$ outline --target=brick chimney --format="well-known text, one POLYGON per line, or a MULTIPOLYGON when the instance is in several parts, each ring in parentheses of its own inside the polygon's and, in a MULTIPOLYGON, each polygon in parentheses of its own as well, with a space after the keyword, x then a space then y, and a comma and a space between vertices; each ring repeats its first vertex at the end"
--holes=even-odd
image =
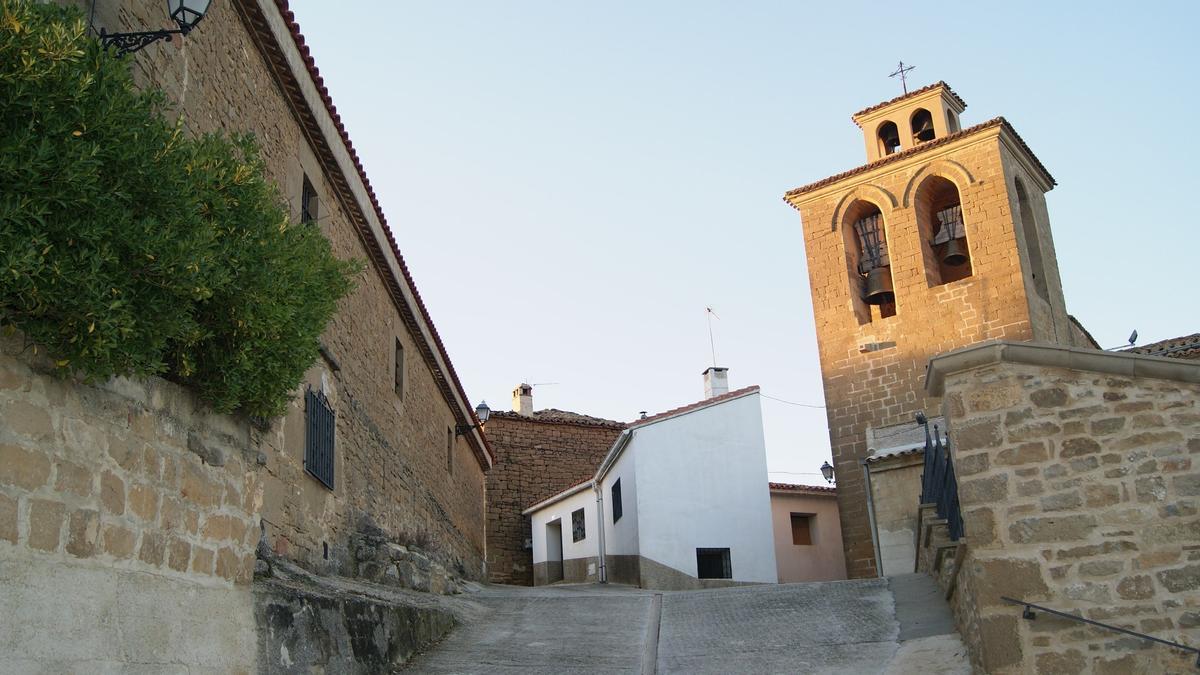
POLYGON ((717 367, 714 366, 707 369, 703 372, 706 399, 722 395, 728 393, 729 390, 727 373, 729 368, 717 367))
POLYGON ((532 386, 523 382, 513 390, 512 399, 512 410, 517 413, 524 416, 532 416, 533 412, 532 393, 532 386))

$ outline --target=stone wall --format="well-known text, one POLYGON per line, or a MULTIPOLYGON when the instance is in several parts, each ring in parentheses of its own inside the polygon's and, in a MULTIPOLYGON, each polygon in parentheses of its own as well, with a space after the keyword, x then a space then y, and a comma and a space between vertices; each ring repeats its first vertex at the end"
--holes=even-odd
MULTIPOLYGON (((464 577, 482 577, 485 545, 485 466, 483 440, 475 432, 459 438, 452 431, 471 414, 457 398, 452 373, 436 347, 436 332, 424 319, 419 300, 387 238, 385 226, 340 135, 339 121, 331 117, 294 41, 290 15, 282 17, 274 0, 240 0, 214 3, 198 28, 183 39, 157 43, 130 57, 139 82, 162 88, 190 132, 252 132, 261 144, 269 178, 276 182, 298 220, 303 180, 307 177, 318 194, 318 224, 338 257, 367 260, 368 266, 322 336, 325 357, 313 365, 283 420, 269 431, 262 517, 273 550, 319 572, 346 573, 351 569, 354 535, 364 528, 380 527, 398 541, 425 540, 441 562, 464 577), (331 491, 304 471, 304 387, 323 389, 337 414, 335 486, 331 491), (397 340, 403 347, 404 386, 398 394, 395 385, 397 340)), ((98 1, 95 24, 111 31, 163 26, 167 16, 158 0, 98 1)))
POLYGON ((1195 647, 1200 646, 1200 412, 1200 363, 1153 357, 1031 344, 997 343, 959 350, 930 361, 930 393, 944 398, 966 535, 953 598, 962 633, 977 667, 988 673, 1025 672, 1069 673, 1192 672, 1195 655, 1041 613, 1034 622, 1021 619, 1021 608, 999 600, 1005 595, 1195 647))
POLYGON ((533 586, 534 578, 532 551, 524 545, 531 538, 530 519, 521 512, 534 504, 591 478, 624 426, 618 423, 551 421, 505 413, 493 413, 484 430, 496 455, 496 461, 487 478, 488 522, 488 568, 490 581, 533 586))
POLYGON ((248 673, 255 659, 255 624, 249 588, 259 533, 257 513, 262 501, 263 441, 247 422, 206 412, 189 391, 157 378, 141 381, 118 378, 94 387, 52 375, 52 367, 14 337, 0 339, 0 596, 5 597, 5 611, 0 614, 0 647, 6 671, 27 672, 121 669, 135 663, 154 670, 191 669, 248 673))

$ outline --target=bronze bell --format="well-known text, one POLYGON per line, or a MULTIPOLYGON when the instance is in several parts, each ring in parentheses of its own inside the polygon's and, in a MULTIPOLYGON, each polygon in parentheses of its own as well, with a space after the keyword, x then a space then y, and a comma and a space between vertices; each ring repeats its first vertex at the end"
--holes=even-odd
POLYGON ((965 243, 962 239, 956 238, 948 241, 945 246, 942 257, 942 263, 948 266, 957 267, 965 264, 968 260, 968 253, 965 243))
POLYGON ((921 124, 919 128, 914 131, 914 137, 921 142, 926 142, 932 140, 935 136, 935 131, 933 127, 932 122, 929 118, 921 119, 921 124))
POLYGON ((899 147, 900 143, 898 132, 894 127, 890 127, 881 131, 881 139, 885 147, 889 153, 894 149, 899 147))
POLYGON ((889 267, 874 267, 867 273, 864 299, 866 303, 874 305, 881 305, 893 302, 895 298, 889 267))

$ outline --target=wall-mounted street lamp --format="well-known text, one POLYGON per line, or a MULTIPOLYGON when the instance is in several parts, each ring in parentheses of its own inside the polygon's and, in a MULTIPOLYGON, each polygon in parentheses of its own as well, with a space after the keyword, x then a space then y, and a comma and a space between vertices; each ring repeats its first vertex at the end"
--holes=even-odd
POLYGON ((204 16, 212 0, 167 0, 167 8, 169 16, 180 27, 175 30, 165 30, 122 33, 108 33, 102 28, 100 32, 100 41, 105 48, 115 47, 118 57, 137 51, 159 40, 171 41, 173 35, 186 36, 204 16))
POLYGON ((821 473, 828 483, 834 483, 835 468, 826 460, 820 468, 821 473))
POLYGON ((490 416, 490 409, 484 400, 474 409, 479 422, 478 424, 460 424, 456 426, 456 436, 460 436, 465 434, 476 428, 480 427, 487 422, 490 416))

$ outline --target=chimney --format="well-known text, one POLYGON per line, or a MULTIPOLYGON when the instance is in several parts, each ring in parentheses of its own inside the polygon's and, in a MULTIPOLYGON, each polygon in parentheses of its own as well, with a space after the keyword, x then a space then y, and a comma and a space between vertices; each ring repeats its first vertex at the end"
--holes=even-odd
POLYGON ((705 398, 708 399, 728 393, 729 390, 727 373, 729 368, 718 367, 714 366, 707 369, 703 372, 705 388, 705 398))
POLYGON ((532 393, 532 386, 523 382, 513 390, 512 407, 513 411, 524 416, 532 416, 533 412, 532 393))

